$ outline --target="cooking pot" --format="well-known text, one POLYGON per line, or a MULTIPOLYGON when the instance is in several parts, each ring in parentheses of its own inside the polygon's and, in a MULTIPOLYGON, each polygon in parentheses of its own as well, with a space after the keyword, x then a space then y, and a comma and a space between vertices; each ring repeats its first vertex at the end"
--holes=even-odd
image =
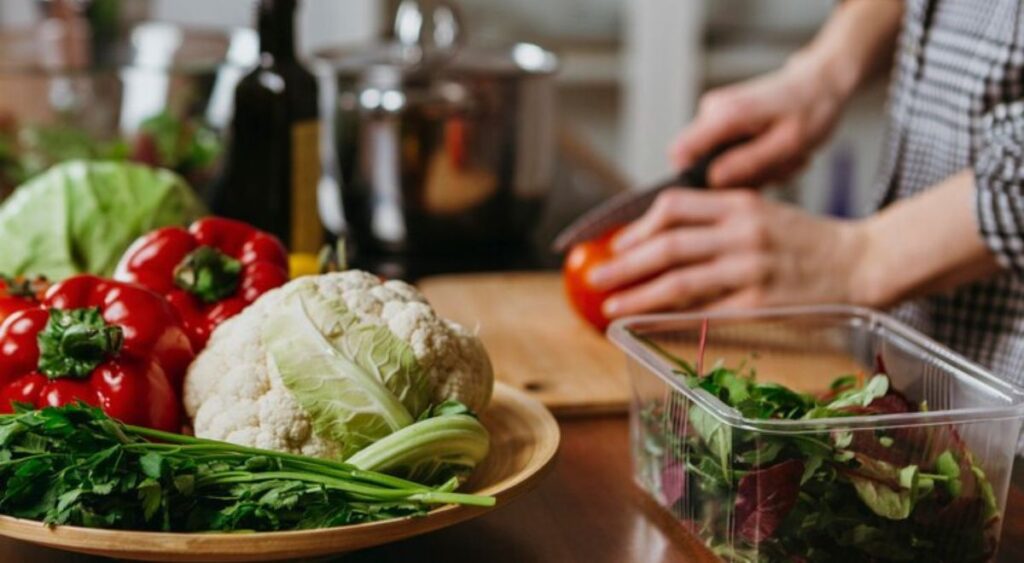
POLYGON ((396 9, 393 40, 361 54, 323 53, 317 66, 324 100, 324 182, 321 186, 320 205, 325 225, 337 234, 350 234, 359 250, 394 252, 445 253, 491 243, 524 239, 536 222, 553 181, 555 148, 553 75, 557 67, 556 56, 536 45, 521 43, 505 48, 480 48, 465 44, 457 10, 447 2, 404 0, 396 9))

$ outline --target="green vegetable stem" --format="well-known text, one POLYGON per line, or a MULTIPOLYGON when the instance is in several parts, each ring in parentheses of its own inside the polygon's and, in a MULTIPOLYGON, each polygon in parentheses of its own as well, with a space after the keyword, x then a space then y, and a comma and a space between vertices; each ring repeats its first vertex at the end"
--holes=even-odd
POLYGON ((52 379, 63 377, 82 378, 88 377, 96 367, 119 352, 125 338, 121 327, 107 324, 101 316, 97 308, 66 310, 52 309, 46 326, 38 338, 40 352, 39 365, 40 372, 52 379))
POLYGON ((174 269, 174 280, 176 285, 195 296, 205 303, 214 303, 235 293, 239 284, 242 266, 240 261, 230 257, 210 246, 201 246, 187 255, 183 261, 174 269))

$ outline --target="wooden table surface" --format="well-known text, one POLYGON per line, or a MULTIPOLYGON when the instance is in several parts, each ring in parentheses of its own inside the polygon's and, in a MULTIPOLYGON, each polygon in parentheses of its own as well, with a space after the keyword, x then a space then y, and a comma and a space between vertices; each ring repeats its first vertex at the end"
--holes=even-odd
MULTIPOLYGON (((713 561, 697 541, 677 527, 632 484, 628 456, 627 420, 623 417, 569 419, 562 422, 562 446, 556 468, 537 489, 504 508, 479 519, 417 538, 332 559, 346 563, 470 562, 485 561, 489 563, 518 562, 694 562, 713 561)), ((1024 561, 1024 463, 1017 464, 1009 499, 999 562, 1024 561)), ((0 561, 42 563, 61 561, 94 562, 97 558, 68 554, 0 538, 0 561)))

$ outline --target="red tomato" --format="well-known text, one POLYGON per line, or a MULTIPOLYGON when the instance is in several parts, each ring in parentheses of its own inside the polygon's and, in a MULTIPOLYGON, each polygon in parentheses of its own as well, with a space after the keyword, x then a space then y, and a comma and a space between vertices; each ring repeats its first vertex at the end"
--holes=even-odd
POLYGON ((589 273, 596 267, 608 262, 613 256, 611 242, 620 229, 614 229, 597 239, 581 243, 573 247, 566 257, 563 268, 564 283, 568 299, 579 314, 598 330, 604 332, 610 321, 602 311, 602 306, 612 292, 598 290, 591 285, 588 280, 589 273))

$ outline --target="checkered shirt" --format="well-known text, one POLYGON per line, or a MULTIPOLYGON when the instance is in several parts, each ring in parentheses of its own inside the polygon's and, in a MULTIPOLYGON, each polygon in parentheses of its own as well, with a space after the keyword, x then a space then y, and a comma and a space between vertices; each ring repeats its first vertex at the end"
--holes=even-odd
MULTIPOLYGON (((1006 269, 994 278, 903 304, 893 311, 900 318, 1012 382, 1024 385, 1024 4, 1019 0, 908 0, 899 41, 889 102, 889 126, 878 186, 880 206, 916 194, 967 168, 973 170, 976 187, 975 210, 983 239, 1006 269)), ((924 225, 908 225, 908 229, 941 229, 945 220, 939 215, 924 225)))

